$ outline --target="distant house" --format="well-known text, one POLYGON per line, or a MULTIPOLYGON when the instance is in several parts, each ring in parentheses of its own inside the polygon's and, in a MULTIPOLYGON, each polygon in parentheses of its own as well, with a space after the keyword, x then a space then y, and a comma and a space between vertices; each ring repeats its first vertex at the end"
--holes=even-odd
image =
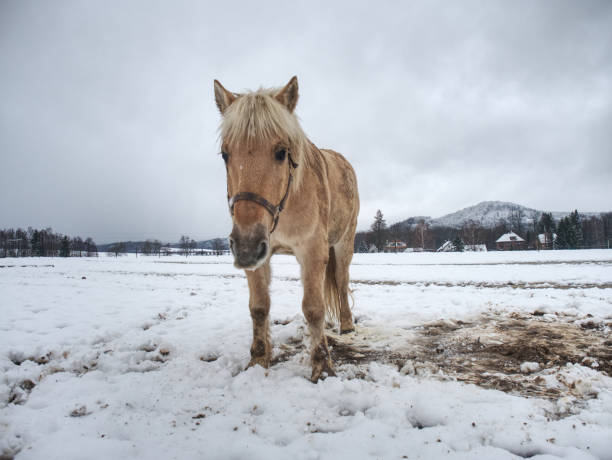
POLYGON ((455 250, 455 248, 452 242, 453 241, 447 240, 441 247, 437 249, 437 252, 454 252, 455 250))
MULTIPOLYGON (((486 244, 478 244, 470 245, 464 244, 463 251, 466 252, 487 252, 486 244)), ((437 249, 437 252, 454 252, 456 249, 452 241, 448 240, 441 247, 437 249)))
POLYGON ((464 251, 473 252, 487 252, 487 249, 486 244, 481 244, 467 245, 468 244, 464 245, 464 251))
POLYGON ((404 252, 407 247, 406 243, 402 241, 387 241, 383 249, 383 252, 387 253, 391 253, 404 252))
POLYGON ((526 249, 527 245, 525 240, 512 231, 504 234, 496 240, 496 248, 499 250, 519 250, 526 249))
POLYGON ((536 242, 537 248, 538 249, 553 249, 554 245, 554 243, 557 238, 557 236, 554 232, 552 235, 549 233, 543 233, 538 235, 538 238, 536 242))
POLYGON ((177 254, 181 251, 179 248, 175 248, 168 246, 162 246, 160 250, 160 254, 165 256, 169 256, 173 254, 177 254))
POLYGON ((207 256, 218 255, 216 256, 223 255, 229 255, 231 250, 227 249, 212 249, 198 248, 193 250, 192 254, 195 255, 203 255, 207 256))

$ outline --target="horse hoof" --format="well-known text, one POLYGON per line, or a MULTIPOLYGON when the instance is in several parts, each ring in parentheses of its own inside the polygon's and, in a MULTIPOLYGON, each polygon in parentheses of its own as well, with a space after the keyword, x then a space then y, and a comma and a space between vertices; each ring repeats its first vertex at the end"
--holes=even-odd
POLYGON ((347 334, 353 332, 355 332, 355 328, 356 327, 352 326, 349 328, 345 328, 347 329, 341 328, 340 333, 341 334, 347 334))
POLYGON ((327 363, 318 363, 313 365, 312 373, 310 381, 313 383, 317 383, 319 380, 323 380, 327 377, 332 377, 337 376, 331 365, 331 363, 327 363))
POLYGON ((256 365, 259 365, 264 368, 267 369, 269 368, 269 360, 267 360, 263 358, 252 358, 249 363, 245 369, 246 370, 256 365))

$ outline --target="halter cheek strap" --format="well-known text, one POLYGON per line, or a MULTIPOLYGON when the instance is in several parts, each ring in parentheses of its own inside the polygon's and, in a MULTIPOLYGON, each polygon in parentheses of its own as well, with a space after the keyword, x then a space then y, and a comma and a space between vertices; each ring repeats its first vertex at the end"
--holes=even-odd
POLYGON ((231 215, 234 216, 234 206, 237 201, 251 201, 256 203, 263 207, 272 215, 273 221, 273 225, 270 234, 274 231, 277 225, 281 212, 284 208, 290 190, 290 186, 292 182, 293 172, 298 166, 292 159, 289 153, 288 160, 289 173, 287 186, 283 197, 278 205, 274 205, 260 195, 250 192, 240 192, 231 197, 228 196, 228 203, 231 215))

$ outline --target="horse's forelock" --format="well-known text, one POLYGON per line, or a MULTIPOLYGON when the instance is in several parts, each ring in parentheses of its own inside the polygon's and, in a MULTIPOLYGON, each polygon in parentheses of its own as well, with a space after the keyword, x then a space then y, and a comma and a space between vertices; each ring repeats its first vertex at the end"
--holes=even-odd
MULTIPOLYGON (((240 95, 224 112, 220 128, 220 135, 222 142, 231 145, 243 145, 254 146, 261 145, 272 139, 280 139, 289 143, 289 147, 292 158, 299 165, 303 163, 310 163, 308 157, 309 140, 303 131, 295 114, 291 113, 274 97, 279 89, 259 89, 261 90, 240 95)), ((303 169, 297 168, 294 186, 299 187, 303 169)))

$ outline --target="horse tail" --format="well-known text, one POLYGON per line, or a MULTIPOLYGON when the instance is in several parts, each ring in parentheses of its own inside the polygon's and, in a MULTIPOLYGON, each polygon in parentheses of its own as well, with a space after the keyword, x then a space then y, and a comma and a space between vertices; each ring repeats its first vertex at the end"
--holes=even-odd
POLYGON ((324 288, 325 305, 327 320, 334 322, 338 322, 340 318, 341 297, 336 277, 336 258, 334 248, 330 246, 329 253, 329 257, 326 269, 324 288))

